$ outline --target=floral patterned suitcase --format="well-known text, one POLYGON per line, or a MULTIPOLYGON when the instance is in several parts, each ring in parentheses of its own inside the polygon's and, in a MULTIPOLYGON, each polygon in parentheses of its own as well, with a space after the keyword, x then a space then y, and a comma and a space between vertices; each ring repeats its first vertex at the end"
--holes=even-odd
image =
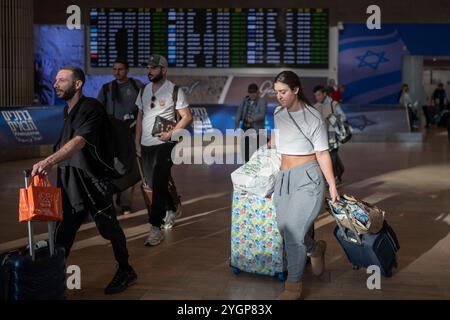
POLYGON ((285 279, 285 268, 283 240, 277 228, 276 215, 272 199, 258 196, 239 191, 233 191, 231 238, 231 259, 230 263, 233 271, 236 275, 242 271, 257 274, 274 276, 283 282, 285 279))

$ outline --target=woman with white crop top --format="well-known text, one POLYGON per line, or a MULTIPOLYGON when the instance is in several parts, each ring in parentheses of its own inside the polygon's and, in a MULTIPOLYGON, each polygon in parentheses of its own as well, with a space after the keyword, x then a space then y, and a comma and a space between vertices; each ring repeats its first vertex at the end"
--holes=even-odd
POLYGON ((280 106, 276 108, 274 117, 277 136, 275 144, 277 149, 282 155, 281 170, 277 178, 273 199, 276 208, 278 228, 284 239, 288 270, 288 276, 284 290, 278 299, 294 300, 301 298, 302 284, 301 279, 308 255, 311 259, 312 272, 319 277, 324 271, 324 256, 326 248, 326 244, 323 240, 315 241, 308 235, 308 231, 321 211, 324 200, 324 176, 329 185, 329 192, 333 202, 339 199, 330 156, 328 150, 327 128, 319 113, 310 104, 303 91, 300 79, 293 71, 283 71, 275 77, 274 88, 280 106))

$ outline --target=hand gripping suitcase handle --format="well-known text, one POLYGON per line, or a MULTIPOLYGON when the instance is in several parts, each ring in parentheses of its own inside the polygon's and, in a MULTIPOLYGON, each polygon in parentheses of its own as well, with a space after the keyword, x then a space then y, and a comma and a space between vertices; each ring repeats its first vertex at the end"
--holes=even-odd
MULTIPOLYGON (((35 248, 33 226, 32 221, 28 221, 28 242, 30 257, 31 255, 33 262, 35 259, 35 248)), ((53 256, 55 252, 54 235, 54 223, 53 221, 49 221, 47 222, 48 226, 49 246, 50 254, 50 256, 53 256)), ((29 180, 31 177, 32 170, 28 169, 27 169, 23 171, 24 176, 25 188, 28 188, 29 184, 29 180)))
MULTIPOLYGON (((351 241, 348 237, 346 232, 346 228, 341 224, 340 220, 336 215, 333 209, 332 203, 332 199, 330 197, 326 197, 325 200, 327 201, 330 208, 330 211, 332 215, 335 219, 338 225, 344 236, 346 241, 351 242, 351 241)), ((359 234, 354 226, 350 217, 346 209, 344 212, 349 223, 349 225, 352 231, 355 235, 358 243, 359 245, 363 244, 359 236, 359 234)))

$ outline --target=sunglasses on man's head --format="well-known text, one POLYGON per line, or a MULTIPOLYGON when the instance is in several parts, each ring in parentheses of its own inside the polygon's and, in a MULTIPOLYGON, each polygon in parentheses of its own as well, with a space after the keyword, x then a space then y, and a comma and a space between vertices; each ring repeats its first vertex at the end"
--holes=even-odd
POLYGON ((155 106, 155 104, 156 96, 152 96, 151 101, 151 106, 150 106, 152 110, 155 106))

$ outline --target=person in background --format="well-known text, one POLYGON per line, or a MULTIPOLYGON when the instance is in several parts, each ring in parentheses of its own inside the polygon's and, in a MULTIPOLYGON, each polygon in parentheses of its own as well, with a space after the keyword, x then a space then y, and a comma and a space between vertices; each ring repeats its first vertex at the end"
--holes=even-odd
POLYGON ((418 112, 416 108, 417 103, 413 103, 413 101, 411 97, 409 92, 409 88, 408 84, 402 84, 402 89, 400 94, 399 103, 407 109, 410 128, 412 129, 416 129, 418 128, 416 124, 419 119, 418 118, 418 112))
POLYGON ((338 185, 342 183, 342 176, 345 170, 342 160, 340 158, 338 153, 340 145, 336 138, 336 129, 329 123, 328 119, 331 114, 339 115, 345 122, 346 118, 345 114, 342 110, 338 102, 334 101, 328 96, 324 87, 319 85, 313 88, 316 103, 314 106, 320 113, 322 117, 328 125, 328 134, 329 148, 333 166, 333 171, 336 175, 335 179, 338 185))
POLYGON ((139 108, 136 126, 136 138, 135 142, 137 155, 142 158, 144 174, 147 182, 153 190, 153 198, 150 212, 148 212, 150 228, 149 234, 143 245, 156 247, 164 238, 161 227, 168 229, 172 227, 176 218, 181 215, 181 204, 170 195, 168 188, 171 175, 172 160, 171 153, 176 143, 170 140, 175 130, 188 128, 192 121, 192 115, 184 92, 180 89, 176 92, 174 83, 167 79, 168 63, 165 57, 154 53, 149 58, 146 67, 148 71, 148 77, 151 82, 145 86, 141 93, 137 98, 136 104, 139 108), (172 130, 153 136, 152 131, 157 116, 173 121, 177 118, 174 109, 180 114, 181 119, 172 130), (175 94, 177 96, 175 106, 174 101, 175 94), (169 206, 170 210, 166 211, 169 206))
POLYGON ((427 95, 425 105, 422 106, 422 110, 424 114, 426 122, 425 127, 425 128, 429 128, 432 126, 433 120, 433 116, 434 107, 433 107, 431 95, 427 95))
MULTIPOLYGON (((256 84, 253 83, 248 86, 248 95, 244 97, 238 108, 236 115, 234 126, 235 130, 239 127, 239 123, 242 122, 241 129, 245 131, 252 129, 256 130, 257 137, 255 142, 256 144, 256 149, 258 149, 260 143, 258 133, 260 129, 265 129, 265 123, 267 108, 267 104, 265 100, 259 96, 259 90, 256 84)), ((245 136, 244 145, 244 158, 246 163, 250 157, 251 136, 245 136)))
POLYGON ((446 109, 448 102, 448 98, 447 93, 442 83, 439 83, 437 88, 434 91, 432 96, 433 104, 433 105, 438 107, 440 113, 444 110, 446 109))
POLYGON ((331 96, 334 92, 338 90, 338 87, 335 80, 331 78, 329 79, 328 80, 327 85, 324 90, 327 94, 327 95, 331 96))
MULTIPOLYGON (((137 116, 137 107, 135 103, 140 90, 144 87, 143 83, 137 79, 128 77, 129 71, 129 66, 127 61, 123 59, 117 59, 113 65, 113 71, 115 80, 104 84, 98 94, 97 98, 105 107, 108 114, 119 120, 127 122, 130 126, 130 130, 134 131, 134 121, 137 116)), ((127 185, 132 184, 126 191, 115 193, 115 201, 116 205, 124 215, 131 213, 133 194, 136 187, 136 183, 139 179, 138 172, 134 172, 134 177, 130 176, 131 181, 127 185)))
POLYGON ((333 101, 338 101, 336 102, 342 103, 343 101, 343 94, 345 91, 345 86, 343 85, 339 85, 337 89, 338 90, 333 91, 330 95, 333 101))

